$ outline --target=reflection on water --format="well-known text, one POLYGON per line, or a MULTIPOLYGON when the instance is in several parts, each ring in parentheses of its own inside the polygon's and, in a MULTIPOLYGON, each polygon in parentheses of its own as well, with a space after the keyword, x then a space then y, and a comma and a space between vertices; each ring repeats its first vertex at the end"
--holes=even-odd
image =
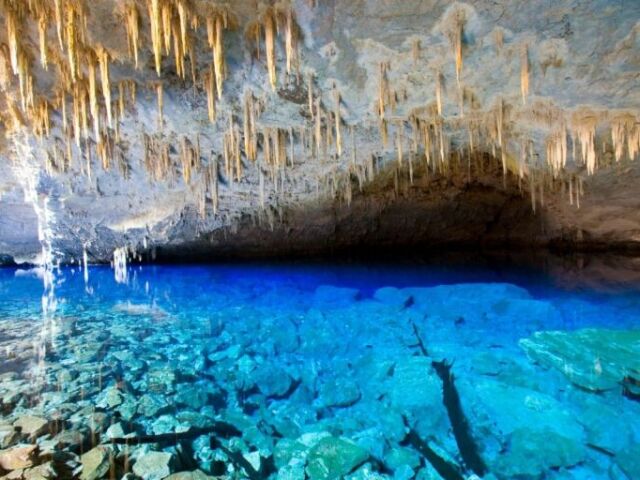
POLYGON ((568 269, 549 264, 553 277, 513 268, 457 268, 427 265, 325 265, 130 266, 125 283, 118 283, 108 267, 91 267, 87 282, 83 268, 66 268, 57 276, 55 322, 43 363, 38 363, 42 325, 42 282, 35 271, 0 270, 0 473, 22 478, 164 478, 176 472, 191 472, 171 478, 205 478, 212 477, 301 479, 366 478, 422 479, 455 478, 640 478, 640 287, 631 259, 621 268, 611 261, 591 259, 568 269), (39 364, 42 369, 40 382, 31 381, 39 364))

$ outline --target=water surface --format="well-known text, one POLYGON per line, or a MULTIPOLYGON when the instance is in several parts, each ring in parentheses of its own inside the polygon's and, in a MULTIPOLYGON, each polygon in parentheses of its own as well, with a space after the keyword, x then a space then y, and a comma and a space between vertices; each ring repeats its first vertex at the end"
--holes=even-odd
POLYGON ((57 309, 48 317, 42 317, 42 282, 35 270, 0 269, 0 446, 5 452, 31 444, 39 446, 24 464, 26 474, 49 472, 50 478, 137 478, 164 478, 174 472, 192 472, 186 478, 213 476, 292 479, 365 478, 425 479, 450 478, 640 478, 640 387, 640 283, 599 282, 598 289, 559 277, 524 269, 396 264, 279 264, 131 266, 127 284, 118 284, 110 267, 91 267, 87 284, 80 269, 67 267, 57 273, 57 309))

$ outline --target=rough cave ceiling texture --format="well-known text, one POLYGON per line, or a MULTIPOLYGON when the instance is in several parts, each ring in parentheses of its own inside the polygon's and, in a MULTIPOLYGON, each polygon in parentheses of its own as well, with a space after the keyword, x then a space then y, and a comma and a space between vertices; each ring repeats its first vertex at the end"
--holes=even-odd
POLYGON ((0 9, 4 25, 0 39, 0 79, 3 138, 0 147, 0 254, 31 260, 40 252, 39 236, 63 258, 80 258, 85 247, 94 260, 108 260, 116 246, 141 251, 159 247, 168 252, 236 253, 302 252, 378 243, 640 246, 640 1, 537 1, 303 0, 277 2, 192 0, 1 0, 0 9))

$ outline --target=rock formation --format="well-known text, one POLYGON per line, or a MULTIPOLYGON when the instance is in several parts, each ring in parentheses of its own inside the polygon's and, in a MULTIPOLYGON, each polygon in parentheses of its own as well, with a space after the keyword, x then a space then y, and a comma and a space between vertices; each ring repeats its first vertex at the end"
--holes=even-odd
POLYGON ((116 248, 126 248, 131 256, 159 251, 174 255, 186 249, 204 254, 308 253, 333 248, 386 244, 467 244, 637 248, 640 244, 640 87, 640 4, 567 1, 544 9, 537 3, 350 0, 211 1, 197 0, 1 0, 0 103, 3 137, 0 147, 0 254, 19 260, 36 260, 44 243, 59 260, 80 260, 86 249, 90 261, 109 261, 116 248))

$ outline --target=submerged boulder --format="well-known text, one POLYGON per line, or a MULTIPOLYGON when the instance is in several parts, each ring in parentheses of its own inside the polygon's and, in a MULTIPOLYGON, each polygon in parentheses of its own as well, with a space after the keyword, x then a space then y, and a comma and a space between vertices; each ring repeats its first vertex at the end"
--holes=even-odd
POLYGON ((360 297, 360 293, 357 289, 337 287, 326 285, 318 286, 313 295, 312 304, 317 307, 330 308, 336 308, 348 306, 357 301, 360 297))
POLYGON ((556 369, 565 375, 570 382, 589 391, 603 391, 619 388, 624 378, 631 374, 640 376, 640 330, 628 330, 584 329, 573 332, 553 331, 537 332, 532 337, 519 341, 520 345, 532 360, 546 367, 556 369))
POLYGON ((172 460, 172 456, 170 453, 162 452, 152 452, 154 451, 143 454, 136 462, 133 467, 133 472, 138 476, 147 480, 158 480, 166 478, 170 475, 170 464, 172 460))
POLYGON ((80 459, 82 466, 81 480, 96 480, 102 478, 109 471, 110 463, 109 457, 110 451, 108 447, 102 446, 98 446, 82 455, 80 459))
POLYGON ((550 396, 537 391, 512 385, 499 381, 483 379, 479 381, 457 381, 462 406, 477 444, 482 447, 481 455, 491 472, 501 479, 522 478, 540 478, 550 469, 571 467, 584 460, 586 453, 585 448, 586 436, 583 427, 565 405, 550 396))
POLYGON ((33 463, 33 458, 38 447, 34 445, 23 445, 21 444, 5 450, 0 450, 0 469, 11 471, 12 470, 20 469, 30 467, 33 463))
POLYGON ((306 472, 310 480, 334 480, 348 474, 354 470, 368 459, 368 452, 351 441, 344 439, 330 436, 322 439, 309 451, 306 472))

